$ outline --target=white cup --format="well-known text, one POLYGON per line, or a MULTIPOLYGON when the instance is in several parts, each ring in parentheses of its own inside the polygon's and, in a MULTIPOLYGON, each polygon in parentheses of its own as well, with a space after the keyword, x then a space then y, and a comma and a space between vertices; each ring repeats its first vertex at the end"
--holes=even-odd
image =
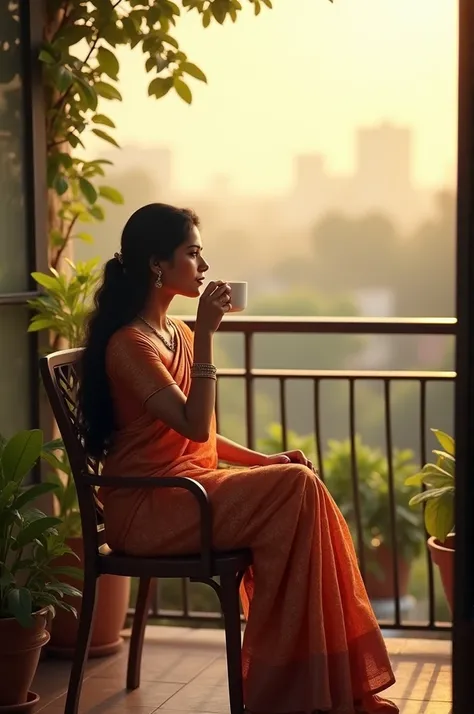
POLYGON ((235 282, 231 281, 227 281, 227 283, 231 289, 231 303, 232 307, 230 312, 238 312, 243 311, 247 307, 248 287, 248 283, 239 281, 235 282))

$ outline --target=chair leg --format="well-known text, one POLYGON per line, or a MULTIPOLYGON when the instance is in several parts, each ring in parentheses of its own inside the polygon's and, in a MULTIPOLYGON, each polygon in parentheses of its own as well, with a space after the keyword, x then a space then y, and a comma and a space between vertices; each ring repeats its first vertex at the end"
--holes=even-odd
POLYGON ((139 587, 136 604, 129 650, 127 672, 127 689, 132 690, 137 689, 140 684, 140 677, 142 654, 145 630, 146 626, 151 592, 151 578, 140 578, 139 587))
POLYGON ((220 576, 221 590, 221 604, 224 617, 225 628, 228 680, 231 714, 243 714, 244 709, 241 646, 242 648, 239 590, 240 577, 236 574, 220 576))
POLYGON ((67 694, 65 709, 64 714, 77 714, 85 667, 87 661, 92 631, 92 624, 96 602, 97 578, 96 573, 87 572, 87 569, 84 574, 82 602, 77 638, 67 694))

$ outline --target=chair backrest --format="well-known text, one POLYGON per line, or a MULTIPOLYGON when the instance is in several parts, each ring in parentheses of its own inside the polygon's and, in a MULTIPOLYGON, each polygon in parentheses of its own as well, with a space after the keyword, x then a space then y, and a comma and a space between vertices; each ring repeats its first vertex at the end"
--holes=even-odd
POLYGON ((97 498, 95 488, 85 481, 84 475, 100 473, 101 461, 87 455, 79 432, 77 399, 79 384, 79 365, 83 350, 76 348, 52 353, 40 359, 40 370, 44 386, 68 456, 78 496, 84 543, 84 548, 96 550, 100 544, 98 534, 103 522, 101 506, 97 498))

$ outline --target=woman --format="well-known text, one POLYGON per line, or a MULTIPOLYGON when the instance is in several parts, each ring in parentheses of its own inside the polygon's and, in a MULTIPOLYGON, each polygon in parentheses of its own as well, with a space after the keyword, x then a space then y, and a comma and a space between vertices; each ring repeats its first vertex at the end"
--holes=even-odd
MULTIPOLYGON (((398 707, 376 695, 395 683, 385 646, 362 582, 352 541, 345 521, 306 457, 299 450, 270 456, 254 452, 216 434, 214 410, 216 394, 216 370, 213 364, 213 337, 225 313, 231 309, 230 287, 221 281, 209 283, 200 297, 194 334, 183 322, 167 317, 169 305, 176 295, 198 298, 208 266, 203 257, 198 218, 191 212, 160 204, 149 204, 133 214, 123 230, 121 252, 106 263, 103 283, 97 293, 84 356, 81 399, 82 427, 87 449, 93 456, 105 455, 104 474, 145 476, 186 475, 198 480, 207 490, 213 509, 214 547, 222 550, 245 547, 253 550, 254 566, 245 575, 240 592, 247 621, 243 645, 245 704, 250 712, 273 714, 296 712, 367 713, 394 714, 398 707), (218 470, 218 460, 241 467, 218 470)), ((198 512, 191 494, 178 490, 105 489, 102 495, 109 546, 134 555, 174 554, 196 551, 199 544, 198 512)))

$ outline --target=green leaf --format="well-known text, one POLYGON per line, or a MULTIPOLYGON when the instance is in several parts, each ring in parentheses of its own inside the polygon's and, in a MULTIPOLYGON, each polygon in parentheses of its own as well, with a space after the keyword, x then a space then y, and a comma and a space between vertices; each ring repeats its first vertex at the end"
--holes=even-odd
POLYGON ((91 206, 88 211, 92 217, 93 216, 96 220, 104 220, 105 216, 104 211, 100 205, 96 204, 92 206, 91 206))
POLYGON ((38 460, 42 449, 43 439, 43 434, 41 430, 36 429, 34 430, 27 430, 19 432, 7 442, 3 451, 1 461, 2 471, 6 480, 20 483, 26 474, 28 474, 38 460))
MULTIPOLYGON (((84 102, 85 108, 90 109, 94 112, 97 108, 98 102, 98 96, 96 91, 94 87, 87 81, 80 76, 76 74, 76 82, 77 90, 84 102)), ((76 126, 79 132, 82 130, 80 126, 76 126)))
POLYGON ((106 186, 99 186, 99 195, 103 198, 110 201, 115 204, 121 205, 124 203, 124 199, 121 193, 116 189, 112 187, 106 186))
POLYGON ((39 54, 39 60, 44 63, 49 65, 53 65, 56 64, 56 58, 46 49, 42 49, 39 54))
POLYGON ((64 451, 64 443, 61 437, 47 442, 43 444, 43 452, 47 452, 47 453, 55 451, 60 449, 64 451))
POLYGON ((116 87, 110 84, 103 81, 99 81, 95 83, 94 87, 97 94, 102 97, 109 100, 115 100, 122 101, 122 96, 116 87))
POLYGON ((71 613, 76 618, 78 617, 78 613, 76 608, 75 608, 71 605, 70 604, 63 601, 60 601, 56 603, 57 607, 71 613))
POLYGON ((222 25, 224 23, 227 13, 227 5, 220 0, 214 0, 210 7, 212 13, 217 22, 222 25))
POLYGON ((65 194, 69 187, 69 185, 67 181, 62 174, 57 174, 53 181, 53 187, 60 197, 65 194))
POLYGON ((85 178, 81 177, 79 180, 79 186, 82 193, 86 199, 90 204, 94 204, 96 202, 98 195, 96 190, 94 186, 85 178))
POLYGON ((91 244, 95 241, 94 240, 93 236, 88 233, 84 232, 76 233, 74 237, 84 242, 85 243, 91 244))
POLYGON ((40 496, 46 493, 56 490, 57 488, 56 484, 50 483, 42 483, 34 486, 22 492, 22 493, 15 501, 15 508, 19 510, 32 501, 33 501, 40 496))
POLYGON ((84 574, 82 569, 72 566, 55 566, 50 568, 50 572, 56 576, 59 575, 65 575, 74 579, 81 581, 83 580, 84 574))
POLYGON ((58 282, 56 278, 39 272, 34 272, 30 274, 34 280, 40 285, 45 288, 49 291, 56 291, 58 288, 58 282))
POLYGON ((203 12, 202 17, 202 23, 204 28, 206 28, 210 25, 212 16, 211 14, 211 10, 208 8, 203 12))
POLYGON ((13 481, 8 481, 2 488, 0 492, 0 510, 4 509, 12 498, 18 489, 18 484, 13 481))
POLYGON ((431 500, 436 500, 441 498, 447 493, 454 493, 454 486, 444 486, 439 488, 434 488, 427 490, 412 497, 409 502, 409 505, 412 506, 427 502, 431 500))
POLYGON ((192 104, 192 94, 190 89, 186 83, 182 80, 175 76, 174 81, 174 87, 179 97, 188 104, 192 104))
POLYGON ((455 442, 453 438, 447 434, 439 430, 435 429, 431 429, 431 430, 440 444, 443 449, 451 456, 455 456, 455 442))
POLYGON ((55 70, 55 84, 58 91, 62 94, 66 92, 73 83, 74 77, 71 71, 64 67, 60 66, 55 70))
POLYGON ((55 321, 51 319, 38 317, 34 317, 30 323, 27 331, 31 333, 36 332, 43 330, 55 328, 57 326, 55 321))
POLYGON ((425 510, 425 523, 427 532, 436 538, 443 544, 449 533, 451 533, 454 527, 454 489, 448 491, 447 489, 440 497, 427 502, 425 510))
POLYGON ((182 71, 188 74, 194 78, 207 84, 207 77, 201 69, 194 64, 187 61, 181 63, 180 68, 182 71))
POLYGON ((114 53, 110 50, 104 47, 99 47, 97 54, 97 58, 99 65, 99 69, 106 74, 112 79, 117 80, 120 67, 117 59, 114 53))
POLYGON ((7 606, 8 610, 17 620, 25 628, 31 627, 34 623, 34 619, 32 616, 32 605, 31 592, 26 588, 22 587, 13 589, 8 593, 7 600, 7 606))
POLYGON ((53 583, 48 583, 45 587, 47 591, 69 596, 70 597, 81 597, 82 593, 76 588, 66 583, 58 582, 53 583))
POLYGON ((416 486, 420 487, 422 485, 423 481, 424 474, 421 472, 419 472, 408 477, 404 482, 405 485, 410 486, 416 486))
POLYGON ((104 131, 103 130, 94 128, 93 130, 92 128, 92 133, 93 133, 100 138, 117 147, 120 148, 119 144, 117 142, 114 138, 104 131))
POLYGON ((54 41, 59 45, 67 47, 75 45, 85 38, 88 37, 91 32, 91 26, 84 24, 80 25, 71 23, 71 24, 63 26, 54 41))
MULTIPOLYGON (((274 8, 273 7, 271 0, 262 0, 263 3, 270 9, 274 8)), ((330 0, 331 2, 333 1, 331 0, 330 0)))
POLYGON ((158 77, 150 82, 148 89, 148 96, 153 96, 158 99, 166 95, 170 90, 173 85, 173 81, 171 77, 163 78, 158 77))
POLYGON ((50 516, 44 516, 34 520, 30 523, 18 534, 17 539, 16 549, 23 547, 32 542, 44 533, 50 529, 61 525, 62 521, 58 518, 50 516))
POLYGON ((97 114, 92 117, 92 122, 97 124, 101 124, 107 126, 111 128, 115 128, 116 126, 114 122, 108 117, 105 115, 101 114, 97 114))

